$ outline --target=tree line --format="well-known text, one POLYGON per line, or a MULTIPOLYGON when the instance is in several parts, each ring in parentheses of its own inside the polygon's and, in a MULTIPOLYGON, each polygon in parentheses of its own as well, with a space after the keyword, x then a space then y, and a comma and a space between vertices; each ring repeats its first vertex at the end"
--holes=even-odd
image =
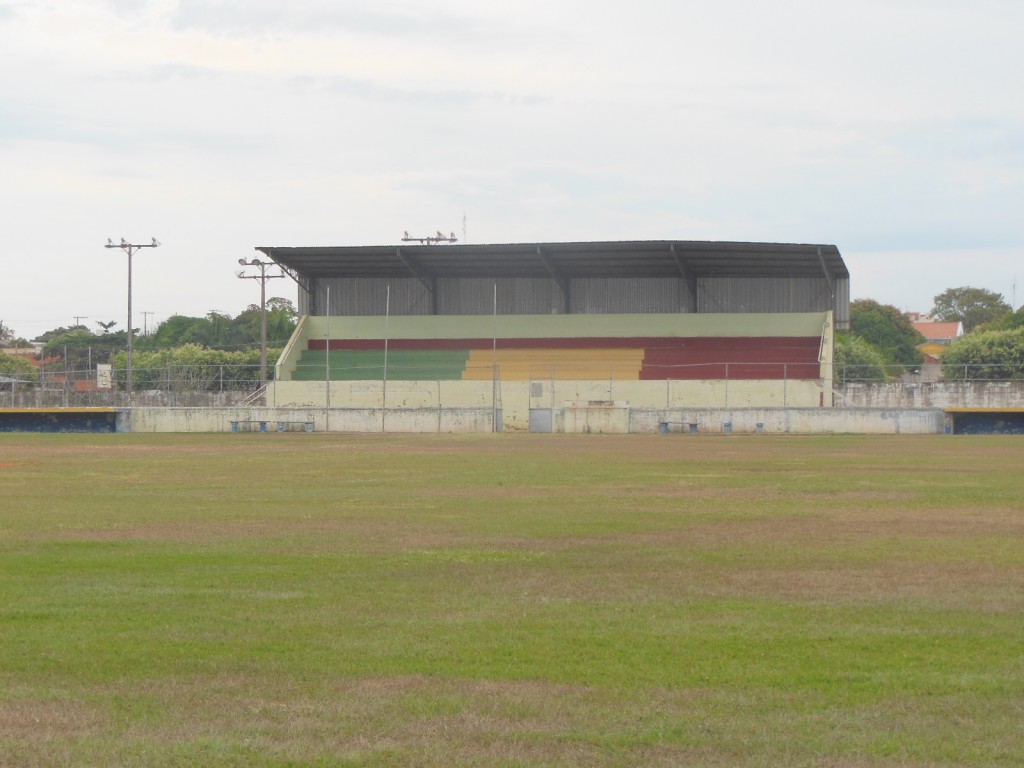
MULTIPOLYGON (((1024 379, 1024 308, 1014 311, 1001 294, 983 289, 965 286, 946 290, 934 297, 930 316, 933 321, 962 323, 965 335, 953 341, 941 356, 943 377, 948 380, 981 379, 1024 379)), ((834 361, 835 378, 840 383, 853 380, 879 382, 897 378, 910 370, 918 369, 925 361, 919 347, 926 341, 908 317, 895 306, 881 304, 868 298, 851 302, 850 331, 837 334, 834 361)))
MULTIPOLYGON (((142 385, 147 378, 159 379, 160 373, 147 374, 146 370, 193 369, 199 366, 230 366, 228 374, 233 382, 256 376, 249 369, 260 364, 261 308, 253 303, 235 317, 213 310, 203 317, 173 315, 158 325, 152 333, 141 335, 134 329, 133 346, 133 368, 142 385)), ((115 330, 117 322, 97 322, 95 331, 82 324, 56 328, 42 334, 33 341, 43 344, 41 353, 42 365, 38 367, 18 355, 0 355, 0 375, 30 382, 38 380, 39 367, 44 371, 75 372, 87 378, 98 364, 111 364, 117 370, 126 368, 127 330, 115 330)), ((267 343, 271 359, 277 356, 297 327, 298 314, 290 300, 276 297, 267 300, 267 343)), ((14 333, 0 320, 0 346, 27 347, 33 343, 15 337, 14 333)))
MULTIPOLYGON (((1024 378, 1024 308, 1014 311, 1000 293, 967 286, 947 290, 934 297, 930 315, 933 320, 962 323, 966 334, 952 343, 942 355, 943 374, 947 380, 1024 378)), ((211 310, 205 317, 174 315, 159 324, 153 333, 135 337, 133 367, 141 382, 148 376, 158 380, 161 371, 176 367, 229 366, 231 380, 247 375, 240 371, 259 364, 260 306, 250 305, 235 317, 211 310)), ((887 381, 916 369, 925 362, 919 347, 926 341, 900 309, 868 299, 851 302, 851 330, 835 334, 834 369, 836 381, 887 381)), ((98 323, 99 333, 83 325, 57 328, 43 334, 35 340, 43 343, 43 358, 57 361, 64 370, 92 371, 97 363, 110 363, 117 369, 124 369, 127 333, 112 322, 98 323)), ((267 302, 267 336, 271 359, 277 356, 294 331, 299 317, 291 301, 274 297, 267 302)), ((0 375, 27 381, 35 380, 38 369, 26 360, 10 355, 0 355, 0 375)), ((30 342, 16 338, 13 331, 0 320, 0 346, 28 346, 30 342)))

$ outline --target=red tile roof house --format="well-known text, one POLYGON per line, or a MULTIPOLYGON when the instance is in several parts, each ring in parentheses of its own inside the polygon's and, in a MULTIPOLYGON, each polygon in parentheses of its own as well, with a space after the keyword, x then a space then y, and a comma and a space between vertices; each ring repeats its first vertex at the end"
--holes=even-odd
POLYGON ((958 321, 948 322, 933 321, 926 318, 912 319, 912 324, 925 338, 925 343, 919 346, 926 358, 926 363, 938 363, 944 349, 950 345, 953 340, 964 335, 962 322, 958 321))
POLYGON ((940 359, 942 354, 952 341, 964 334, 962 322, 958 321, 950 322, 944 322, 934 321, 929 318, 918 313, 906 313, 913 325, 925 338, 925 342, 917 346, 924 355, 925 360, 919 374, 913 377, 916 381, 933 382, 941 379, 940 359))

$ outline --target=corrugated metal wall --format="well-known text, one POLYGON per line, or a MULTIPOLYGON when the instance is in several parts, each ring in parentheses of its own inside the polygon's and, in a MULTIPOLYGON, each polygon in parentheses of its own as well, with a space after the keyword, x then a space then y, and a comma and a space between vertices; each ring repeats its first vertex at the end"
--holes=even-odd
MULTIPOLYGON (((839 278, 830 286, 825 278, 718 277, 697 279, 695 307, 685 281, 677 278, 587 278, 567 281, 570 313, 581 314, 703 312, 802 312, 835 311, 837 328, 848 327, 849 279, 839 278)), ((312 280, 312 295, 300 289, 298 307, 300 314, 344 316, 384 315, 389 285, 391 315, 449 315, 490 314, 494 309, 494 291, 497 284, 498 314, 559 314, 565 311, 566 299, 559 284, 550 279, 520 278, 469 278, 436 280, 434 297, 424 283, 414 278, 319 278, 312 280), (327 287, 330 286, 330 307, 327 307, 327 287)))
POLYGON ((682 279, 666 278, 588 278, 571 281, 571 313, 587 314, 692 312, 688 292, 682 279))
POLYGON ((552 280, 528 278, 465 278, 437 280, 437 314, 490 314, 494 311, 495 289, 497 285, 497 313, 502 314, 545 314, 558 313, 562 304, 561 291, 552 280))
MULTIPOLYGON (((390 286, 390 313, 394 315, 429 315, 433 313, 430 294, 426 286, 416 278, 360 278, 356 279, 326 278, 316 278, 313 287, 313 305, 309 314, 340 316, 384 315, 388 304, 388 295, 390 286), (330 308, 327 304, 328 286, 330 290, 330 308)), ((302 303, 300 299, 300 312, 302 312, 302 303)))
POLYGON ((769 312, 813 312, 833 309, 830 284, 823 278, 806 278, 720 277, 698 279, 698 312, 760 313, 769 312))

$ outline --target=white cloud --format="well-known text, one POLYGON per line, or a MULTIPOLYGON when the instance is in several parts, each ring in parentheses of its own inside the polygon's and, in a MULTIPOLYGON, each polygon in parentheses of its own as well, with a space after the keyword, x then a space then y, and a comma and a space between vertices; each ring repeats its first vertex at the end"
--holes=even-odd
POLYGON ((465 210, 472 241, 678 237, 833 242, 849 257, 854 285, 903 295, 886 301, 918 309, 941 289, 983 277, 964 253, 991 264, 991 281, 1013 271, 1024 237, 1017 207, 1024 191, 1024 107, 1015 84, 1024 63, 1016 32, 1024 25, 1024 6, 1004 0, 973 3, 869 0, 855 5, 792 0, 768 4, 745 0, 539 2, 499 6, 456 0, 437 2, 214 2, 65 0, 59 3, 0 3, 0 203, 16 226, 4 258, 19 280, 0 286, 0 318, 23 334, 70 322, 68 312, 122 313, 122 269, 99 249, 107 237, 160 237, 159 268, 139 267, 140 308, 201 315, 210 309, 239 312, 252 298, 231 267, 256 245, 394 242, 403 230, 459 229, 465 210), (958 253, 931 261, 928 281, 914 278, 924 253, 958 253), (893 280, 871 279, 885 268, 893 280))

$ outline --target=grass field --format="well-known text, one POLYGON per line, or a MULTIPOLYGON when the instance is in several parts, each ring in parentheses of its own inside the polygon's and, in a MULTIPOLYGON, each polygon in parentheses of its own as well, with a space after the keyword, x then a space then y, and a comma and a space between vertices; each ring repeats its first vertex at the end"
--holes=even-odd
POLYGON ((699 765, 931 766, 1024 764, 1024 443, 1019 437, 405 435, 32 435, 0 434, 0 766, 699 765))

